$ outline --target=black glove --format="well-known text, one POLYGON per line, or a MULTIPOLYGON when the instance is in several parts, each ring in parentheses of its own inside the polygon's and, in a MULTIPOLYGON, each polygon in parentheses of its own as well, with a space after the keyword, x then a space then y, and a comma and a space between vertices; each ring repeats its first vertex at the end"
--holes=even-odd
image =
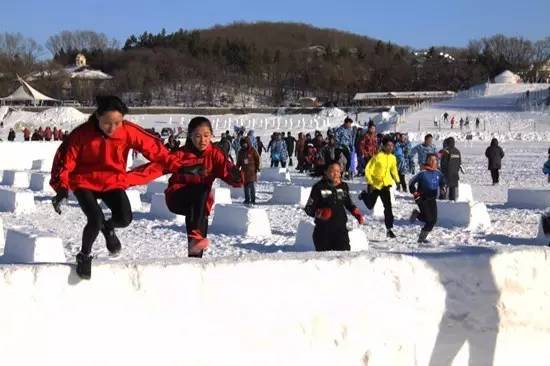
POLYGON ((230 174, 231 178, 234 182, 240 182, 241 180, 241 174, 240 170, 237 166, 233 166, 230 170, 230 174))
POLYGON ((190 175, 200 176, 204 176, 205 174, 205 170, 203 164, 198 164, 200 165, 187 166, 183 166, 177 171, 181 174, 190 175))
POLYGON ((61 210, 60 208, 64 201, 68 199, 68 190, 64 188, 60 188, 62 189, 59 189, 56 195, 52 200, 52 204, 56 213, 61 214, 61 210))

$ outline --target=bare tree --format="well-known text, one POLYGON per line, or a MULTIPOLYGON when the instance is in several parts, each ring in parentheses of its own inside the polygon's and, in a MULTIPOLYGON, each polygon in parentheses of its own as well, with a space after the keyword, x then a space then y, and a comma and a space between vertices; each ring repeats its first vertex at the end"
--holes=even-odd
POLYGON ((18 58, 28 64, 34 63, 44 50, 34 39, 25 37, 20 33, 0 33, 0 54, 1 54, 9 58, 18 58))
POLYGON ((54 56, 58 54, 62 51, 68 52, 71 51, 77 51, 86 50, 91 51, 112 49, 118 47, 118 42, 112 38, 110 41, 106 34, 92 31, 63 31, 50 37, 49 38, 46 43, 46 47, 54 56))

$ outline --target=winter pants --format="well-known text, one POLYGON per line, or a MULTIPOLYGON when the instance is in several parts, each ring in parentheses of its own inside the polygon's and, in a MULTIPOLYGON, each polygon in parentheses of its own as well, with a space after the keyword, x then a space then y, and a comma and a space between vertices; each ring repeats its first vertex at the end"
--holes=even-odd
POLYGON ((490 170, 493 184, 498 183, 499 183, 499 169, 492 169, 490 170))
POLYGON ((370 211, 374 208, 376 201, 379 196, 382 201, 384 208, 384 216, 385 226, 388 230, 393 228, 394 218, 392 210, 391 196, 390 191, 390 187, 388 186, 381 189, 374 189, 368 193, 364 201, 365 205, 370 211))
POLYGON ((346 147, 344 147, 343 149, 342 147, 342 152, 345 157, 347 161, 346 160, 345 172, 347 172, 350 170, 351 162, 351 154, 350 150, 346 147))
POLYGON ((350 251, 350 244, 349 239, 348 232, 346 227, 337 227, 325 225, 321 225, 317 224, 313 232, 313 239, 316 251, 350 251))
POLYGON ((458 186, 449 186, 448 189, 448 200, 455 201, 457 200, 458 196, 458 186))
POLYGON ((425 223, 424 227, 421 229, 424 231, 430 232, 436 224, 437 220, 437 204, 435 198, 429 199, 424 199, 420 198, 422 199, 417 200, 417 204, 420 210, 420 214, 418 217, 419 220, 425 223))
POLYGON ((82 210, 87 218, 87 223, 83 231, 81 253, 88 255, 91 253, 92 247, 100 231, 103 229, 111 230, 115 228, 120 228, 127 227, 131 222, 133 217, 129 200, 124 190, 119 189, 103 192, 95 192, 85 189, 77 189, 74 193, 82 210), (111 211, 112 215, 109 220, 105 220, 103 212, 96 199, 101 199, 111 211))
POLYGON ((256 202, 255 182, 249 182, 244 185, 245 202, 243 203, 250 203, 255 204, 256 202))
POLYGON ((282 168, 285 168, 286 166, 286 161, 282 160, 272 160, 272 167, 278 167, 280 162, 282 168))
POLYGON ((401 183, 397 184, 397 190, 401 191, 400 190, 402 189, 404 193, 408 191, 406 182, 405 177, 405 176, 403 173, 399 172, 399 178, 400 182, 401 183))
MULTIPOLYGON (((166 201, 168 209, 175 214, 184 215, 185 217, 186 230, 189 243, 192 239, 191 235, 193 231, 199 231, 203 237, 207 237, 208 223, 208 218, 206 210, 206 204, 208 199, 210 188, 203 184, 196 184, 184 187, 170 194, 166 201)), ((202 257, 202 252, 196 256, 198 257, 202 257)))

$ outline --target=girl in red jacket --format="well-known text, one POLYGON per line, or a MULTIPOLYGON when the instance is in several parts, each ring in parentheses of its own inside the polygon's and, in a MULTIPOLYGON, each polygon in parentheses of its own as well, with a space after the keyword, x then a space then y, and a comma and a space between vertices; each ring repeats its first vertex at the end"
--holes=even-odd
POLYGON ((176 172, 182 165, 177 157, 170 154, 159 139, 151 135, 137 125, 125 120, 124 115, 128 112, 128 108, 118 97, 112 96, 96 97, 97 108, 88 121, 74 129, 57 150, 52 167, 50 184, 57 193, 52 201, 55 211, 60 214, 61 203, 68 197, 68 190, 73 191, 83 212, 88 219, 83 231, 81 252, 77 254, 77 275, 88 280, 91 276, 92 246, 100 231, 105 237, 107 248, 112 256, 119 253, 121 245, 115 233, 115 228, 127 227, 132 221, 131 207, 125 191, 129 186, 135 183, 130 180, 126 172, 127 159, 130 149, 134 149, 142 153, 147 159, 159 163, 168 171, 176 172), (102 199, 112 212, 111 218, 106 220, 96 199, 102 199))
MULTIPOLYGON (((188 256, 201 258, 204 250, 209 244, 207 237, 208 219, 214 201, 211 191, 214 180, 218 178, 235 187, 242 187, 243 179, 240 171, 227 156, 222 149, 212 143, 213 130, 210 121, 204 117, 195 117, 188 123, 188 135, 185 145, 172 153, 185 164, 174 174, 170 178, 165 194, 166 203, 169 210, 176 214, 185 216, 188 247, 188 256)), ((132 177, 146 176, 150 179, 154 179, 166 173, 161 164, 151 163, 136 168, 131 173, 132 177)))

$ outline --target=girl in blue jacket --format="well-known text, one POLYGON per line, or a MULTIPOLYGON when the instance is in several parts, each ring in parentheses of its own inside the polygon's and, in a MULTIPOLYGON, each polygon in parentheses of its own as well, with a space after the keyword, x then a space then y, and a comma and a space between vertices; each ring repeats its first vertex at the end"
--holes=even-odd
POLYGON ((437 221, 437 207, 436 198, 438 195, 438 189, 444 190, 446 185, 444 176, 437 168, 437 156, 434 154, 429 154, 426 159, 426 163, 420 173, 413 177, 409 184, 409 189, 413 196, 420 210, 414 209, 410 219, 413 223, 417 218, 425 224, 419 235, 418 243, 428 243, 427 237, 437 221))

